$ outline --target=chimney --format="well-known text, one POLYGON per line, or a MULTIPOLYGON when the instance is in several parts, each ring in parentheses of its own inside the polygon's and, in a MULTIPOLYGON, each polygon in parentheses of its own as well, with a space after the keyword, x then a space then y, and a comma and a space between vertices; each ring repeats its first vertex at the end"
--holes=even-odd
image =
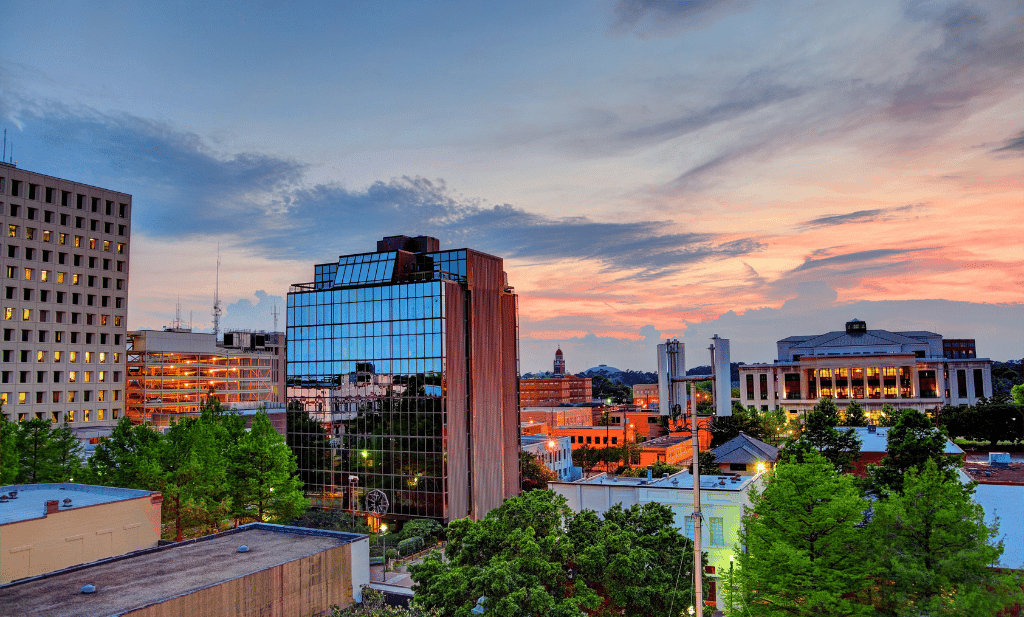
POLYGON ((59 500, 49 500, 45 502, 45 515, 56 513, 59 511, 59 500))
POLYGON ((647 469, 647 479, 650 483, 653 479, 653 470, 652 466, 648 466, 647 469))

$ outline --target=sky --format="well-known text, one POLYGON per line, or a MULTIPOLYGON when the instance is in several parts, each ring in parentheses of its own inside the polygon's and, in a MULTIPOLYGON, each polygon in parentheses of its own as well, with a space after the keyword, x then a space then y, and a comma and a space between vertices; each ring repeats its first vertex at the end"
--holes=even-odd
POLYGON ((219 249, 222 327, 272 329, 274 308, 283 313, 289 284, 313 280, 313 264, 375 249, 376 239, 397 234, 437 236, 443 248, 469 247, 500 256, 519 297, 521 371, 550 370, 555 348, 562 346, 570 372, 605 363, 622 369, 655 370, 655 344, 671 337, 688 344, 688 365, 703 364, 711 335, 730 338, 734 362, 771 362, 780 338, 838 330, 853 317, 886 330, 932 330, 950 338, 976 338, 979 355, 999 360, 1024 357, 1024 6, 1019 0, 972 2, 889 1, 627 0, 539 2, 23 2, 7 0, 0 25, 0 119, 18 167, 133 194, 128 328, 160 328, 174 321, 177 307, 196 330, 210 330, 219 249))

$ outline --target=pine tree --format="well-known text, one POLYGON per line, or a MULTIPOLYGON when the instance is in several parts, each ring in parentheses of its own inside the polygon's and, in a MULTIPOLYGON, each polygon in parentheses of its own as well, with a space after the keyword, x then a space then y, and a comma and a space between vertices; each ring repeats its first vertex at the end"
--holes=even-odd
POLYGON ((81 479, 83 464, 82 454, 83 450, 81 443, 72 431, 66 419, 65 419, 62 426, 53 430, 51 434, 51 465, 46 482, 59 482, 72 481, 77 477, 81 479))
POLYGON ((773 616, 869 615, 872 608, 858 601, 866 587, 867 559, 861 548, 864 532, 857 527, 862 523, 867 505, 851 476, 838 473, 832 463, 814 450, 807 450, 801 463, 792 458, 781 463, 769 477, 763 494, 752 494, 752 507, 741 528, 739 544, 747 550, 737 549, 735 579, 741 590, 743 615, 773 616))
POLYGON ((1020 578, 991 569, 1003 551, 1002 545, 993 545, 998 528, 985 525, 983 509, 972 500, 975 484, 963 485, 955 475, 945 472, 934 459, 927 459, 920 470, 912 470, 903 478, 903 493, 894 492, 878 503, 868 532, 873 541, 873 553, 877 555, 875 604, 880 614, 893 617, 912 614, 938 616, 991 615, 1021 599, 1020 578))
POLYGON ((161 440, 159 457, 162 470, 162 481, 161 490, 164 494, 164 508, 167 512, 167 518, 174 518, 177 541, 183 540, 183 526, 198 524, 214 529, 218 527, 218 515, 226 511, 227 492, 224 486, 227 470, 227 462, 217 438, 223 439, 223 430, 214 416, 205 413, 198 418, 190 418, 175 422, 161 440))
POLYGON ((52 474, 53 446, 51 432, 51 422, 38 418, 19 423, 17 436, 20 455, 20 470, 18 478, 18 482, 30 484, 48 481, 52 474))
POLYGON ((110 437, 102 440, 89 460, 88 467, 88 478, 90 482, 102 485, 147 490, 159 490, 162 472, 158 460, 158 446, 161 436, 149 427, 143 425, 133 426, 127 417, 122 417, 113 430, 110 437))
POLYGON ((892 427, 898 419, 899 415, 898 411, 889 403, 884 403, 879 414, 879 425, 885 427, 892 427))
POLYGON ((0 403, 0 485, 8 485, 16 483, 20 468, 20 456, 18 446, 18 427, 15 423, 8 421, 2 411, 2 403, 0 403))
POLYGON ((921 469, 928 460, 934 461, 939 471, 953 479, 955 470, 960 464, 960 457, 949 457, 944 454, 948 438, 944 428, 936 428, 925 414, 913 409, 904 409, 901 413, 895 425, 888 430, 887 441, 887 454, 880 464, 870 466, 868 471, 872 489, 880 495, 884 490, 902 492, 905 474, 914 468, 921 469))
POLYGON ((850 427, 862 427, 868 425, 868 418, 862 405, 858 401, 854 400, 846 407, 844 414, 845 426, 850 427))
POLYGON ((300 515, 310 506, 303 494, 302 484, 297 475, 297 463, 294 455, 285 443, 285 439, 274 428, 265 411, 261 410, 253 418, 250 431, 242 436, 229 455, 227 480, 232 500, 232 512, 237 519, 254 519, 260 521, 288 521, 300 515))

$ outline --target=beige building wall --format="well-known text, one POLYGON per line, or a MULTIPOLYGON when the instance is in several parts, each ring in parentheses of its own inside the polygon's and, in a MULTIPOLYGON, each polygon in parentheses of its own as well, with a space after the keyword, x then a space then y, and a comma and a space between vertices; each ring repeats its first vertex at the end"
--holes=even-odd
POLYGON ((162 497, 158 492, 143 497, 87 506, 64 508, 53 502, 55 511, 45 514, 42 507, 38 518, 0 525, 0 585, 21 578, 43 574, 76 565, 157 546, 160 535, 162 497))

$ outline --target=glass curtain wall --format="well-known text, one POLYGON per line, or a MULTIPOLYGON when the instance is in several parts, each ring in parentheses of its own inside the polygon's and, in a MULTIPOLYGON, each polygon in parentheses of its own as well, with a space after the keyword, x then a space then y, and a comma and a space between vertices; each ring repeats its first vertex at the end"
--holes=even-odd
POLYGON ((445 350, 447 327, 465 328, 465 324, 446 324, 446 303, 464 301, 446 296, 446 284, 437 279, 466 280, 465 250, 416 255, 418 271, 406 281, 392 283, 395 255, 387 253, 343 257, 338 265, 317 266, 315 283, 294 286, 288 297, 288 335, 289 441, 299 460, 300 474, 313 505, 365 513, 367 493, 377 488, 384 492, 389 503, 389 515, 444 518, 446 509, 446 364, 450 353, 465 354, 465 350, 445 350))

